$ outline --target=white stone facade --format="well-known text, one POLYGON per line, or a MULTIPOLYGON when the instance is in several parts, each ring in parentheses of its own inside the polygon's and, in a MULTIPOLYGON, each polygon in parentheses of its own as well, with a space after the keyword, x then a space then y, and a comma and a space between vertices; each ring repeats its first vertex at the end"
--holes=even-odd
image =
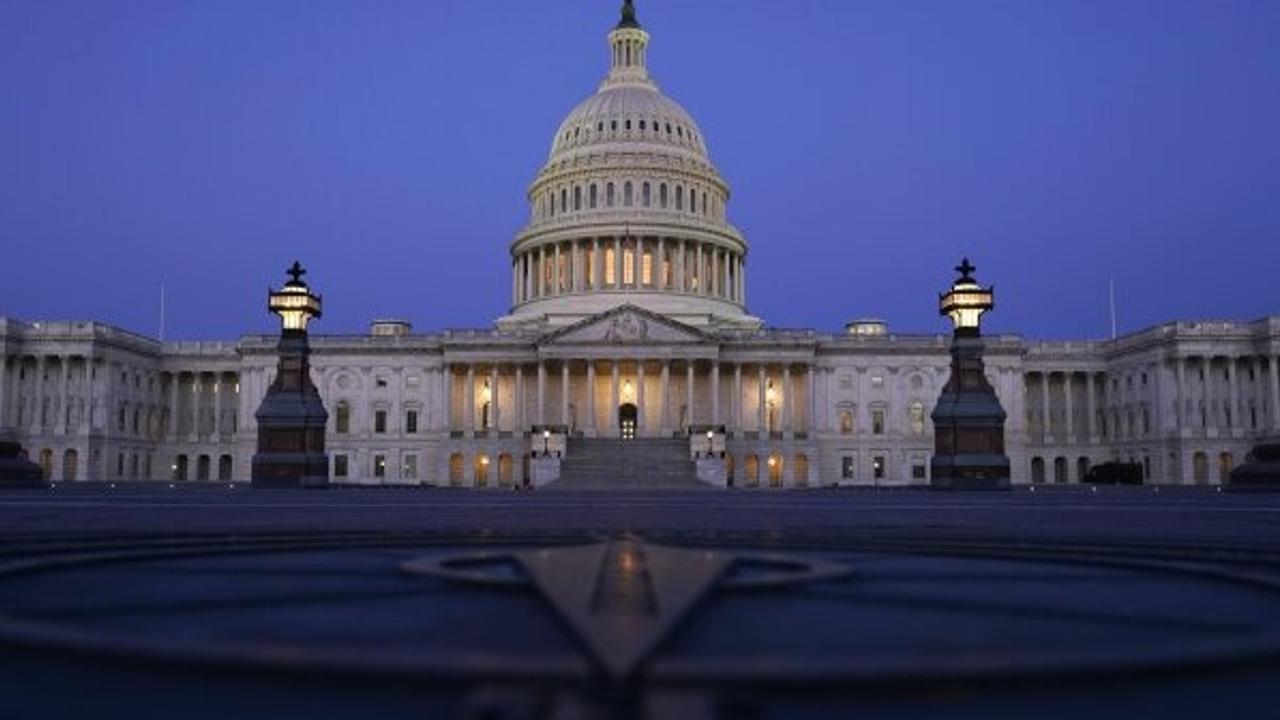
MULTIPOLYGON (((622 406, 634 407, 639 437, 687 435, 691 428, 723 427, 728 476, 735 487, 927 485, 933 439, 930 412, 949 371, 948 337, 895 335, 879 322, 856 322, 840 333, 765 329, 746 309, 747 241, 726 219, 730 190, 710 160, 701 129, 678 104, 662 95, 646 71, 649 35, 630 25, 610 32, 611 70, 597 93, 579 105, 557 131, 548 162, 530 186, 531 220, 511 244, 512 310, 491 329, 415 336, 405 324, 381 321, 363 336, 313 336, 313 377, 331 417, 327 440, 333 480, 351 483, 509 487, 532 475, 529 452, 543 449, 535 427, 556 426, 578 437, 619 437, 622 406)), ((1170 323, 1107 342, 1042 343, 1011 336, 988 338, 987 371, 1009 416, 1005 438, 1016 482, 1079 482, 1088 466, 1113 459, 1143 463, 1150 482, 1217 484, 1260 438, 1280 436, 1280 316, 1249 323, 1170 323)), ((0 433, 15 436, 56 480, 246 480, 257 433, 253 416, 275 370, 275 337, 247 336, 237 342, 165 343, 93 322, 26 323, 0 317, 0 433)))

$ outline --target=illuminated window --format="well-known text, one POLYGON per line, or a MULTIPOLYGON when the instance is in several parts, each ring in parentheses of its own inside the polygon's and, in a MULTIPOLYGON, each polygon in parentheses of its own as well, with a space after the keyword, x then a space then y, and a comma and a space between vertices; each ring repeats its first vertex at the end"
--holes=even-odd
POLYGON ((614 285, 616 282, 616 260, 614 248, 606 248, 604 252, 604 259, 605 263, 604 272, 606 285, 614 285))
POLYGON ((841 459, 841 475, 842 479, 853 480, 855 476, 855 459, 851 456, 843 456, 841 459))
POLYGON ((561 253, 557 261, 558 273, 558 288, 561 292, 567 289, 569 280, 567 270, 568 258, 566 254, 561 253))
POLYGON ((414 454, 406 454, 402 461, 402 470, 401 475, 402 479, 407 479, 412 480, 417 478, 418 473, 417 466, 418 457, 414 454))
POLYGON ((871 383, 872 387, 878 389, 883 388, 884 384, 884 380, 883 376, 877 375, 871 377, 871 383))
POLYGON ((848 410, 842 410, 839 415, 839 421, 840 433, 846 435, 852 434, 854 431, 854 416, 852 411, 848 410))
POLYGON ((874 408, 871 413, 872 417, 872 431, 874 435, 883 435, 885 430, 885 410, 882 408, 874 408))
POLYGON ((925 427, 925 415, 923 403, 915 402, 909 406, 909 419, 911 432, 918 435, 923 434, 925 427))
POLYGON ((642 254, 641 283, 647 286, 653 284, 652 275, 653 255, 649 251, 642 254))
POLYGON ((623 250, 623 283, 629 285, 634 283, 635 271, 635 265, 634 250, 628 248, 623 250))
POLYGON ((375 478, 384 478, 386 474, 386 455, 378 454, 373 457, 373 473, 375 478))
POLYGON ((873 467, 873 477, 877 480, 884 479, 886 476, 886 460, 884 456, 875 456, 872 463, 873 467))

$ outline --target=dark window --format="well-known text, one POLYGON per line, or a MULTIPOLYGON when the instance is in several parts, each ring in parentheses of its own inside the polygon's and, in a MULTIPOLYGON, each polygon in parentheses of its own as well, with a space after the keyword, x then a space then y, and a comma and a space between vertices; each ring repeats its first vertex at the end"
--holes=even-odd
POLYGON ((875 456, 873 459, 873 474, 875 479, 885 479, 885 458, 882 456, 875 456))
POLYGON ((387 414, 385 410, 377 410, 375 413, 375 427, 374 429, 375 433, 386 433, 386 426, 387 414))
POLYGON ((336 455, 334 462, 334 475, 338 478, 346 478, 348 475, 348 455, 336 455))
POLYGON ((843 479, 854 479, 854 458, 850 456, 842 457, 841 475, 843 479))
POLYGON ((374 455, 374 476, 377 478, 381 478, 385 477, 386 469, 386 459, 384 455, 374 455))
POLYGON ((409 434, 417 433, 418 429, 418 412, 415 410, 410 410, 406 412, 405 432, 409 434))
POLYGON ((913 465, 912 472, 913 479, 920 480, 926 479, 926 466, 921 464, 913 465))

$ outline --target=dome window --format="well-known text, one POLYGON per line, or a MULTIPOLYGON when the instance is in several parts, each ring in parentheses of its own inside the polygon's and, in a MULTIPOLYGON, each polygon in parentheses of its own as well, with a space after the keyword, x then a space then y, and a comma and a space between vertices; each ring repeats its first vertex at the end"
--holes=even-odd
POLYGON ((604 124, 602 121, 597 123, 597 132, 603 132, 604 128, 604 124))
POLYGON ((629 119, 625 121, 625 130, 629 131, 632 129, 632 125, 631 120, 630 121, 629 119))
POLYGON ((580 134, 581 128, 575 128, 574 133, 574 137, 577 138, 581 135, 580 134))
POLYGON ((615 203, 615 187, 613 183, 608 183, 606 187, 606 203, 607 207, 613 207, 615 203))
POLYGON ((661 183, 659 190, 659 204, 662 209, 666 209, 668 205, 668 187, 665 183, 661 183))
POLYGON ((683 128, 679 126, 677 126, 677 135, 682 138, 683 138, 684 134, 683 132, 683 128))
POLYGON ((651 193, 651 186, 649 182, 644 182, 642 189, 642 205, 646 207, 650 207, 652 198, 651 193))
POLYGON ((578 186, 574 188, 574 210, 579 212, 582 208, 582 188, 578 186))
POLYGON ((589 209, 596 209, 598 204, 598 186, 594 184, 590 186, 589 193, 589 209))
POLYGON ((644 120, 640 120, 639 123, 639 128, 642 132, 646 130, 646 121, 644 120))
POLYGON ((611 122, 611 130, 615 132, 618 130, 618 124, 616 120, 615 120, 611 122))
POLYGON ((628 207, 633 206, 633 184, 629 181, 625 183, 624 190, 624 205, 628 207))
POLYGON ((668 122, 665 127, 666 131, 668 135, 672 134, 672 127, 668 122))
POLYGON ((682 186, 677 185, 675 189, 675 206, 676 210, 683 211, 684 207, 684 191, 682 186))

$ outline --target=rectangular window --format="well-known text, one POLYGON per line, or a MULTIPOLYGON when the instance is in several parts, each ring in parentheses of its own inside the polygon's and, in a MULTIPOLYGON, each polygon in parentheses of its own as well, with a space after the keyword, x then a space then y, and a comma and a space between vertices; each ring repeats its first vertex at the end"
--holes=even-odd
POLYGON ((334 456, 334 476, 337 478, 344 478, 348 477, 349 470, 348 459, 348 455, 340 454, 334 456))
POLYGON ((418 432, 418 412, 415 410, 410 410, 406 412, 405 427, 405 432, 408 434, 414 434, 418 432))
POLYGON ((912 466, 912 478, 918 480, 924 480, 927 476, 926 466, 922 464, 917 464, 912 466))
POLYGON ((412 480, 417 478, 417 455, 412 454, 408 454, 403 457, 402 472, 402 479, 407 479, 412 480))
POLYGON ((877 480, 884 479, 886 475, 886 462, 884 456, 875 456, 873 459, 873 477, 877 480))
POLYGON ((873 409, 872 414, 872 431, 874 435, 883 435, 885 427, 885 411, 882 409, 873 409))
POLYGON ((853 480, 855 472, 855 462, 852 456, 842 456, 841 475, 842 479, 853 480))
POLYGON ((641 283, 647 286, 653 283, 652 275, 653 257, 652 253, 647 252, 642 254, 642 270, 641 283))
POLYGON ((635 262, 634 251, 631 249, 624 249, 623 254, 623 284, 630 285, 634 283, 635 273, 635 262))
MULTIPOLYGON (((597 283, 595 265, 595 260, 596 254, 594 248, 588 247, 585 251, 586 273, 586 282, 588 286, 594 289, 597 283)), ((612 205, 612 199, 609 204, 612 205)))
POLYGON ((377 410, 375 413, 375 427, 374 429, 375 433, 385 433, 387 425, 387 412, 384 410, 377 410))
POLYGON ((614 248, 606 248, 604 252, 604 283, 607 285, 616 285, 616 256, 614 248))
POLYGON ((846 410, 841 412, 839 417, 840 421, 840 434, 847 435, 853 434, 854 428, 853 412, 846 410))
POLYGON ((374 456, 373 462, 374 478, 384 478, 386 474, 386 459, 385 455, 379 454, 374 456))

